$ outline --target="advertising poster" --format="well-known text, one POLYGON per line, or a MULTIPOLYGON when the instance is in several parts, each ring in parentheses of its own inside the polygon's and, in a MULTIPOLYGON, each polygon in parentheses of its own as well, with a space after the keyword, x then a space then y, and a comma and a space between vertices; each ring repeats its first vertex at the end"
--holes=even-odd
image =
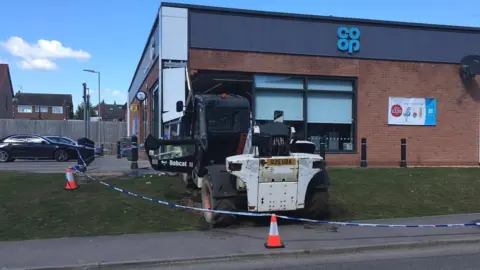
POLYGON ((434 126, 436 125, 436 98, 413 98, 393 97, 389 97, 388 116, 388 125, 411 125, 434 126))

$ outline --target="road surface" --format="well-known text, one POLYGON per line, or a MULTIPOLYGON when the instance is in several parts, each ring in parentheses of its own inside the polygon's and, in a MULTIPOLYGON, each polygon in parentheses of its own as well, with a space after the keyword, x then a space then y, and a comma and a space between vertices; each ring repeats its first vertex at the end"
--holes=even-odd
POLYGON ((352 269, 359 270, 436 270, 440 269, 445 270, 480 269, 479 257, 480 255, 480 244, 473 245, 457 245, 424 249, 365 252, 353 254, 331 255, 311 255, 299 257, 289 257, 266 259, 217 261, 213 262, 193 263, 186 265, 166 266, 146 268, 140 269, 191 270, 208 270, 212 269, 245 270, 255 269, 262 270, 272 269, 283 270, 298 270, 317 269, 340 270, 352 269))
MULTIPOLYGON (((68 167, 78 164, 76 160, 71 160, 67 162, 59 162, 51 160, 39 160, 35 161, 25 160, 17 160, 10 163, 0 163, 0 171, 15 171, 26 172, 49 173, 64 173, 68 167)), ((129 171, 131 162, 129 162, 126 158, 118 159, 114 156, 105 156, 101 157, 96 157, 95 161, 89 166, 88 171, 93 173, 102 172, 122 172, 129 171)), ((146 167, 150 167, 148 161, 139 160, 138 164, 140 168, 146 167)))

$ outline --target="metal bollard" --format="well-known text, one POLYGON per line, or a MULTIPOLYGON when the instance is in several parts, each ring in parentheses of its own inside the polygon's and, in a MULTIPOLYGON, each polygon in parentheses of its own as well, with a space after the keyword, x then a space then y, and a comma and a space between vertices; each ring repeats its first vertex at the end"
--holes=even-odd
POLYGON ((119 141, 117 141, 116 150, 117 148, 117 159, 121 159, 122 158, 121 153, 121 142, 119 141))
POLYGON ((325 144, 325 139, 322 135, 320 138, 320 146, 319 153, 322 158, 326 161, 326 157, 325 144))
POLYGON ((104 144, 99 145, 101 146, 100 155, 100 156, 104 156, 104 144))
POLYGON ((367 140, 364 136, 362 139, 361 137, 361 162, 360 167, 365 168, 367 167, 367 140))
POLYGON ((138 158, 138 137, 134 135, 131 138, 132 143, 131 152, 131 170, 138 169, 138 162, 137 164, 138 158))
POLYGON ((407 168, 406 153, 406 138, 402 138, 401 141, 401 158, 400 167, 405 168, 407 168))

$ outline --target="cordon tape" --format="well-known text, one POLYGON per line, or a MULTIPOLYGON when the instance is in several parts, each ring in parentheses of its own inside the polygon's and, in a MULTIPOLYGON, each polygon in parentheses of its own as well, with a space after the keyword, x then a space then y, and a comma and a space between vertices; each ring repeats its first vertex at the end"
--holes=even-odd
MULTIPOLYGON (((76 165, 71 168, 74 172, 79 173, 109 188, 125 194, 129 196, 140 198, 149 201, 171 207, 202 212, 209 212, 223 214, 243 216, 266 217, 271 217, 272 213, 258 213, 248 212, 232 211, 214 210, 201 208, 182 205, 148 197, 120 188, 100 180, 91 176, 86 173, 81 171, 82 166, 76 165)), ((276 215, 277 218, 289 220, 308 222, 321 224, 325 224, 341 226, 360 227, 396 228, 436 228, 459 227, 469 227, 480 226, 480 222, 452 224, 417 224, 413 225, 401 224, 380 224, 366 223, 344 222, 321 220, 308 219, 281 215, 276 215)), ((81 160, 84 164, 85 167, 87 167, 85 162, 79 153, 78 153, 81 160)))

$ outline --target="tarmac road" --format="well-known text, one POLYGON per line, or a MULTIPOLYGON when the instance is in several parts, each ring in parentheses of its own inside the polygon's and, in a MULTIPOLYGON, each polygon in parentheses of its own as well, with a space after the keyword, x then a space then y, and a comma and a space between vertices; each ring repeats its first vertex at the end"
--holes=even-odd
MULTIPOLYGON (((26 172, 49 173, 64 173, 68 167, 78 164, 76 160, 72 160, 67 162, 59 162, 52 160, 15 160, 17 161, 6 163, 0 163, 0 171, 15 171, 26 172)), ((130 170, 130 163, 126 158, 118 159, 114 156, 110 156, 96 157, 95 161, 88 167, 88 171, 93 173, 100 172, 122 172, 130 170)), ((145 167, 149 167, 148 161, 138 161, 139 168, 145 167)))
POLYGON ((176 270, 185 269, 206 270, 213 269, 248 270, 252 269, 265 270, 269 269, 286 270, 298 270, 317 269, 340 270, 352 269, 359 270, 436 270, 441 269, 443 270, 480 269, 479 259, 480 253, 480 244, 474 244, 470 245, 459 245, 422 249, 405 250, 366 252, 337 255, 315 255, 296 257, 285 257, 281 259, 232 260, 228 261, 220 261, 201 263, 195 263, 187 265, 166 266, 151 268, 140 268, 143 269, 155 269, 176 270))

